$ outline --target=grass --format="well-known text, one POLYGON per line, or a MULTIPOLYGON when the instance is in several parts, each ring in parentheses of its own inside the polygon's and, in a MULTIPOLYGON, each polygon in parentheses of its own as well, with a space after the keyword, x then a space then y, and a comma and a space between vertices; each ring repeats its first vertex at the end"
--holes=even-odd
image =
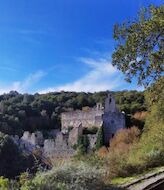
POLYGON ((120 185, 131 182, 132 180, 136 179, 134 176, 132 177, 127 177, 125 178, 121 177, 117 177, 112 179, 111 182, 112 185, 120 185))

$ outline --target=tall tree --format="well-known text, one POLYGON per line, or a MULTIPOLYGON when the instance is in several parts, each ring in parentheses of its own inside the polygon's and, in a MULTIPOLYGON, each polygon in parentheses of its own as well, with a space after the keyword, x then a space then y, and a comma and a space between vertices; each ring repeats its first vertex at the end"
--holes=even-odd
POLYGON ((101 128, 103 127, 99 128, 97 136, 96 147, 97 150, 101 148, 103 146, 104 142, 103 132, 103 128, 101 128))
POLYGON ((138 84, 148 86, 151 82, 155 81, 163 75, 164 69, 164 5, 158 6, 160 7, 151 6, 148 8, 142 9, 139 14, 139 17, 133 21, 129 22, 125 22, 120 25, 116 24, 114 27, 114 38, 117 42, 116 48, 112 56, 113 61, 113 65, 115 66, 125 74, 127 81, 131 82, 131 80, 134 76, 138 78, 138 84))

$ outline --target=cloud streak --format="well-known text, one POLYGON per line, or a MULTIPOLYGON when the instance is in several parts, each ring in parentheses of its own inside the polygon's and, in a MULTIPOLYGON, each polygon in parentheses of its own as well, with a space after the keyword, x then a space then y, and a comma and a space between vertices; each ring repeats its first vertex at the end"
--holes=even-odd
POLYGON ((14 72, 18 70, 17 69, 7 66, 0 66, 0 70, 11 71, 13 72, 14 70, 14 72))
POLYGON ((78 60, 86 65, 90 68, 90 70, 86 75, 75 81, 70 83, 65 84, 60 86, 51 87, 45 88, 47 89, 40 90, 40 93, 45 93, 55 91, 63 91, 61 90, 68 91, 75 91, 80 92, 82 91, 87 92, 91 92, 107 90, 111 90, 115 89, 122 84, 122 77, 117 69, 113 67, 109 59, 105 58, 95 59, 82 57, 78 59, 78 60))
MULTIPOLYGON (((63 91, 90 92, 94 92, 110 90, 127 89, 136 89, 136 85, 131 87, 124 81, 124 77, 116 68, 112 66, 109 56, 108 57, 95 59, 91 58, 81 57, 76 60, 79 61, 89 68, 89 71, 82 77, 72 82, 59 85, 55 86, 50 86, 46 88, 37 91, 42 94, 57 91, 63 91)), ((36 72, 29 75, 22 81, 15 81, 10 85, 8 86, 0 83, 0 94, 6 93, 12 90, 19 91, 17 92, 23 93, 27 92, 32 93, 30 92, 35 93, 36 91, 31 91, 35 84, 36 84, 42 79, 49 73, 51 72, 51 68, 47 72, 39 71, 36 72)), ((138 90, 142 90, 144 89, 138 88, 138 90)), ((53 67, 52 70, 54 69, 53 67)))
POLYGON ((14 81, 11 85, 7 86, 3 84, 0 84, 0 94, 6 93, 12 91, 12 90, 17 91, 23 93, 27 92, 29 89, 31 87, 42 79, 46 74, 47 73, 42 71, 38 71, 34 73, 29 75, 27 78, 22 81, 14 81))

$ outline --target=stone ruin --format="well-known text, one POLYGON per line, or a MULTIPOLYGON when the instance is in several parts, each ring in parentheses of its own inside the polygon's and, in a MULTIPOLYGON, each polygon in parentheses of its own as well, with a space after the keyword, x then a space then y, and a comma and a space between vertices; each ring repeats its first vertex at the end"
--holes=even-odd
POLYGON ((61 114, 61 119, 62 129, 63 131, 67 130, 71 127, 72 128, 76 128, 76 127, 80 122, 83 128, 90 128, 95 127, 99 128, 101 127, 103 128, 104 136, 104 141, 106 145, 108 145, 110 140, 116 132, 118 130, 125 127, 125 114, 119 111, 116 105, 114 97, 109 93, 107 99, 106 97, 104 108, 101 103, 98 103, 96 107, 85 110, 79 110, 67 112, 61 114))
MULTIPOLYGON (((52 159, 61 158, 68 158, 74 155, 75 155, 76 151, 73 147, 78 144, 78 140, 79 136, 83 135, 83 129, 81 124, 79 125, 68 132, 64 131, 59 131, 59 130, 55 132, 51 131, 51 139, 44 139, 43 135, 41 131, 37 131, 33 133, 27 132, 29 131, 25 131, 22 137, 20 138, 17 136, 13 137, 14 142, 23 150, 27 152, 31 153, 37 150, 39 150, 42 156, 52 159), (54 134, 53 138, 52 139, 52 134, 54 134)), ((95 146, 97 138, 97 135, 94 135, 88 134, 88 139, 90 143, 89 144, 88 151, 92 150, 95 146)))
MULTIPOLYGON (((61 130, 52 130, 48 132, 51 139, 45 139, 41 131, 37 131, 32 133, 25 131, 23 135, 19 140, 19 137, 13 137, 14 141, 18 144, 21 149, 31 152, 37 149, 40 150, 41 154, 45 157, 52 159, 57 158, 66 158, 73 155, 77 152, 73 147, 78 144, 78 138, 83 135, 84 128, 91 128, 95 127, 98 128, 102 127, 104 134, 104 143, 109 145, 109 141, 116 132, 118 130, 125 127, 125 115, 116 108, 115 100, 111 94, 109 94, 105 102, 104 108, 99 102, 95 108, 91 108, 84 110, 79 110, 67 112, 61 114, 61 122, 62 126, 61 130)), ((97 138, 97 133, 95 134, 86 134, 89 142, 88 151, 94 149, 96 144, 97 138)))

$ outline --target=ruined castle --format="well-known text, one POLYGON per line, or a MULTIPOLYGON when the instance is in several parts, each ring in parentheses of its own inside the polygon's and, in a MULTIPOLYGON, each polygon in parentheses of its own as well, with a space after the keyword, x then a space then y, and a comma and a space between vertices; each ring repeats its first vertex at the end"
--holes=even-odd
POLYGON ((87 110, 79 110, 68 112, 62 113, 61 116, 62 131, 66 131, 70 128, 75 128, 80 125, 82 125, 82 128, 90 128, 95 127, 99 128, 101 127, 103 128, 104 136, 104 140, 105 144, 108 144, 110 139, 111 139, 116 132, 118 130, 125 127, 125 117, 124 113, 120 112, 116 106, 115 100, 112 94, 108 94, 108 96, 105 101, 104 108, 101 103, 97 103, 97 105, 95 108, 91 108, 87 110))
MULTIPOLYGON (((61 130, 58 129, 49 131, 49 136, 52 138, 45 139, 41 131, 37 131, 32 134, 26 130, 23 135, 20 139, 18 137, 14 137, 14 141, 18 144, 21 149, 31 152, 34 150, 39 149, 41 153, 44 157, 53 158, 69 157, 75 154, 76 150, 73 147, 78 144, 78 138, 83 135, 83 130, 87 128, 103 128, 104 138, 104 143, 108 145, 109 141, 118 130, 125 127, 125 115, 117 109, 114 97, 110 93, 106 99, 104 106, 100 103, 97 104, 96 107, 83 110, 78 110, 67 112, 61 114, 61 130)), ((97 133, 95 134, 86 134, 89 142, 88 150, 94 149, 96 144, 97 138, 97 133)))

